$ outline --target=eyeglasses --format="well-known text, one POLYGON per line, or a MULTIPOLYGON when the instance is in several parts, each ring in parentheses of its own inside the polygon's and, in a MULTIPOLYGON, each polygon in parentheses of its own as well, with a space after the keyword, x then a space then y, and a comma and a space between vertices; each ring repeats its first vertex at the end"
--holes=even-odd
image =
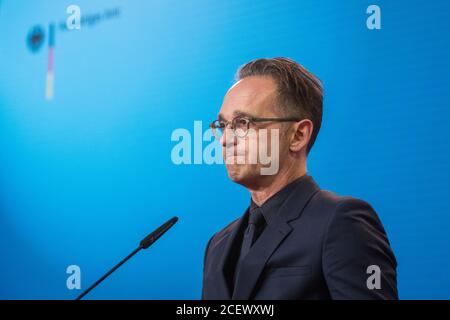
POLYGON ((251 123, 264 122, 297 122, 303 119, 295 117, 277 118, 269 118, 247 117, 234 117, 231 121, 221 120, 216 120, 211 123, 210 127, 216 139, 220 140, 226 127, 230 124, 233 131, 233 133, 236 137, 243 138, 247 136, 249 129, 251 123))

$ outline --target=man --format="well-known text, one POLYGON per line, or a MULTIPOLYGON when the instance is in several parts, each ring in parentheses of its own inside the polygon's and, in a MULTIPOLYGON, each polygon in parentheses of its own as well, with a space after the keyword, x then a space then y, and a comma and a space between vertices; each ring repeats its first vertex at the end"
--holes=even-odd
POLYGON ((226 94, 217 120, 210 125, 214 133, 220 138, 227 170, 230 179, 248 189, 251 195, 250 205, 242 216, 215 234, 208 243, 205 254, 202 299, 397 299, 396 276, 397 263, 382 225, 376 213, 368 203, 351 197, 341 197, 321 189, 307 173, 307 157, 321 127, 323 94, 320 81, 299 64, 287 58, 256 59, 241 67, 237 74, 237 81, 226 94), (279 161, 276 173, 262 174, 267 165, 261 161, 248 161, 255 158, 255 144, 271 154, 272 161, 279 161), (263 129, 271 137, 278 137, 277 145, 261 145, 263 129), (239 157, 244 157, 247 161, 238 161, 239 157))

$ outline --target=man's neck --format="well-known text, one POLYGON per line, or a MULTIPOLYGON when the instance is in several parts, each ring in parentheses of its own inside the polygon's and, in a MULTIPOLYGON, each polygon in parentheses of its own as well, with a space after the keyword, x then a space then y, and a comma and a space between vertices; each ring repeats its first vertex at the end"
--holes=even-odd
POLYGON ((306 167, 304 170, 300 170, 294 173, 290 173, 288 172, 284 173, 284 174, 280 172, 272 182, 268 185, 253 189, 249 189, 253 201, 259 206, 263 204, 271 197, 290 183, 295 180, 305 175, 306 173, 306 167))

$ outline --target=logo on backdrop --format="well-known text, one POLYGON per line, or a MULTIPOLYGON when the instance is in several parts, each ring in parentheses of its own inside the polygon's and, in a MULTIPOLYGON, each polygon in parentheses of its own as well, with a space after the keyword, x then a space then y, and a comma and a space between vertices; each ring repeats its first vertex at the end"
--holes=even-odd
POLYGON ((29 50, 34 54, 38 54, 46 41, 47 43, 47 52, 48 56, 47 63, 47 68, 45 94, 45 98, 50 101, 53 100, 54 94, 54 68, 55 46, 56 32, 75 31, 82 30, 84 26, 92 27, 103 21, 118 18, 121 13, 121 9, 118 7, 106 9, 102 11, 94 13, 82 14, 80 7, 72 4, 63 11, 66 15, 66 19, 62 20, 58 23, 50 22, 46 25, 37 24, 31 27, 26 38, 26 44, 29 50))
POLYGON ((32 27, 28 34, 27 39, 27 44, 30 51, 34 53, 38 52, 39 50, 42 46, 45 40, 45 31, 43 27, 39 25, 37 25, 32 27))

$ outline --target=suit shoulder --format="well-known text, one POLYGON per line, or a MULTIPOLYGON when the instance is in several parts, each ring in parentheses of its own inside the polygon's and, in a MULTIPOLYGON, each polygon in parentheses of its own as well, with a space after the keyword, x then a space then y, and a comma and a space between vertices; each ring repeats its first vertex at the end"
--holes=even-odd
POLYGON ((327 207, 327 211, 331 213, 335 213, 337 211, 343 211, 350 210, 356 208, 364 208, 373 211, 372 207, 369 203, 364 200, 350 196, 342 196, 330 191, 325 190, 321 190, 315 194, 311 200, 311 205, 317 205, 327 207))
POLYGON ((211 246, 214 247, 218 243, 224 238, 232 232, 232 231, 236 226, 238 222, 241 217, 239 217, 232 221, 227 225, 223 228, 215 233, 210 239, 209 243, 211 243, 211 246))
POLYGON ((317 211, 325 215, 324 220, 326 227, 326 233, 330 232, 330 230, 340 230, 340 232, 351 232, 357 234, 365 235, 374 232, 385 237, 386 232, 378 215, 371 205, 367 201, 350 196, 341 196, 329 191, 320 191, 317 195, 317 199, 314 199, 321 210, 317 211))
POLYGON ((351 203, 360 204, 368 204, 367 202, 361 199, 350 196, 344 195, 346 196, 336 194, 336 193, 331 191, 325 190, 320 190, 320 191, 316 193, 313 197, 315 201, 320 201, 325 203, 332 204, 338 206, 342 204, 353 204, 351 203))
POLYGON ((238 221, 239 221, 240 217, 238 218, 237 218, 231 222, 223 228, 217 232, 216 233, 214 237, 219 238, 220 238, 224 235, 230 233, 234 228, 238 221))
POLYGON ((311 210, 317 218, 320 218, 322 222, 327 224, 333 221, 350 218, 375 220, 379 224, 379 218, 372 206, 367 201, 350 196, 342 196, 326 190, 321 190, 315 194, 309 203, 307 209, 311 210))

